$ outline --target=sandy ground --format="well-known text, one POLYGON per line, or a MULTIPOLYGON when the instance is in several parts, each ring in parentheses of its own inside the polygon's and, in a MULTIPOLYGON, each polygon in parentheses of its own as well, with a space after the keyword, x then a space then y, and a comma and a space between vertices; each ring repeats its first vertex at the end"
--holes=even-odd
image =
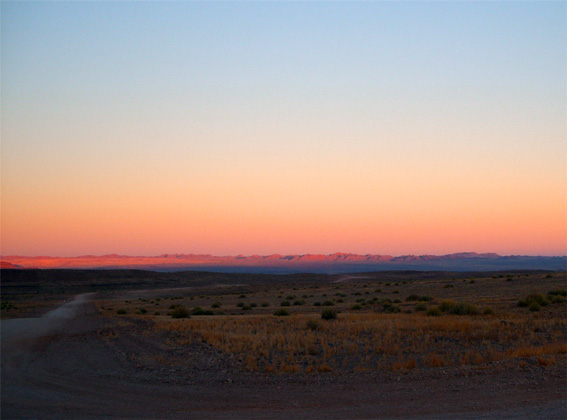
POLYGON ((2 320, 1 324, 2 350, 1 402, 2 418, 97 419, 113 418, 174 419, 271 419, 275 418, 316 419, 409 418, 414 419, 497 419, 504 418, 567 419, 566 375, 546 375, 544 371, 508 371, 467 376, 447 374, 431 378, 414 378, 403 376, 383 380, 361 376, 350 378, 336 378, 331 375, 316 375, 308 380, 239 372, 233 361, 225 359, 202 342, 188 345, 183 371, 157 369, 143 371, 124 357, 132 346, 147 348, 150 354, 152 344, 134 333, 110 344, 104 338, 104 332, 114 331, 116 320, 101 317, 90 300, 92 294, 81 295, 39 318, 2 320))

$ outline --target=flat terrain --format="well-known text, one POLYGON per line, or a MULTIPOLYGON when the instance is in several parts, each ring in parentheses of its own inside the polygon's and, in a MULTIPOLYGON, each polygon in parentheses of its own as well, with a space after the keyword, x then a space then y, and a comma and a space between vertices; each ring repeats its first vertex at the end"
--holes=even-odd
POLYGON ((567 316, 565 300, 566 273, 530 272, 490 273, 370 273, 351 275, 248 276, 244 274, 59 271, 19 272, 2 270, 2 418, 422 418, 565 418, 567 414, 567 316), (322 320, 322 311, 336 315, 336 319, 322 320))

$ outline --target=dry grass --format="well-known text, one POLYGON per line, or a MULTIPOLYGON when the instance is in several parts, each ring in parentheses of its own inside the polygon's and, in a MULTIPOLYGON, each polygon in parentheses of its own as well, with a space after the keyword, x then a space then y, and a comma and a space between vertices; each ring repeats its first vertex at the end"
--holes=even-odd
POLYGON ((503 318, 441 316, 435 318, 412 314, 385 314, 366 313, 341 315, 338 320, 331 322, 320 322, 315 330, 307 326, 314 316, 296 315, 282 319, 271 316, 231 316, 186 320, 182 322, 162 321, 156 324, 157 329, 175 332, 180 342, 190 336, 196 336, 222 351, 233 354, 244 360, 247 368, 254 371, 289 372, 363 371, 380 369, 393 370, 408 370, 420 367, 434 367, 487 364, 494 361, 562 354, 567 353, 567 320, 535 318, 531 316, 503 318))

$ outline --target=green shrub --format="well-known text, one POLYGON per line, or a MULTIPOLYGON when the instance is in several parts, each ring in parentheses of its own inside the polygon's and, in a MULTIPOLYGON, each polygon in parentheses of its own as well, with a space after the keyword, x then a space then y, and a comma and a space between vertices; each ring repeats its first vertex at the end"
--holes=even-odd
POLYGON ((293 303, 294 306, 300 306, 304 304, 305 302, 301 300, 295 300, 293 303))
POLYGON ((356 304, 352 306, 351 309, 354 310, 361 310, 362 308, 362 306, 360 304, 356 304))
POLYGON ((488 307, 484 309, 483 314, 486 315, 493 315, 494 313, 493 309, 489 307, 488 307))
POLYGON ((425 303, 421 302, 416 304, 415 309, 416 312, 422 311, 426 311, 427 309, 427 305, 425 303))
POLYGON ((315 302, 314 301, 313 306, 321 306, 321 302, 315 302))
POLYGON ((274 312, 274 316, 288 316, 289 314, 289 312, 287 310, 283 309, 279 309, 274 312))
POLYGON ((528 295, 525 299, 518 302, 518 306, 523 307, 527 307, 531 306, 532 303, 536 303, 541 306, 547 306, 549 303, 545 296, 541 295, 543 294, 535 293, 537 294, 532 294, 528 295))
POLYGON ((280 306, 284 307, 285 306, 290 306, 290 302, 286 300, 287 301, 282 301, 280 304, 280 306))
POLYGON ((337 312, 333 309, 325 309, 321 314, 321 318, 324 320, 333 320, 337 318, 337 312))
POLYGON ((242 307, 246 304, 243 302, 238 302, 237 305, 237 307, 242 307))
POLYGON ((204 315, 205 311, 200 307, 195 307, 192 311, 192 315, 204 315))
POLYGON ((567 295, 567 289, 556 289, 551 291, 547 294, 550 296, 561 296, 566 297, 567 295))
POLYGON ((176 306, 174 309, 169 312, 169 315, 173 318, 179 319, 180 318, 189 318, 190 316, 189 311, 186 307, 182 306, 176 306))
POLYGON ((124 309, 118 309, 116 313, 119 315, 122 315, 127 314, 127 311, 124 309))
POLYGON ((479 309, 475 306, 469 303, 459 303, 451 309, 449 311, 450 314, 455 315, 478 315, 479 313, 479 309))
POLYGON ((415 294, 410 294, 405 300, 409 302, 410 301, 418 301, 420 299, 419 295, 415 294))
POLYGON ((422 301, 432 301, 433 299, 433 297, 429 296, 421 296, 419 300, 422 301))
POLYGON ((529 306, 529 311, 536 312, 541 310, 541 306, 540 304, 536 302, 532 302, 529 306))
POLYGON ((322 305, 323 306, 334 306, 334 303, 331 301, 327 300, 323 302, 322 305))
POLYGON ((203 315, 210 316, 210 315, 214 315, 214 312, 211 310, 205 310, 203 313, 203 315))
POLYGON ((255 303, 250 303, 250 305, 252 308, 257 307, 257 304, 255 303))
POLYGON ((456 302, 452 300, 443 300, 439 306, 439 309, 443 312, 448 312, 455 308, 457 306, 457 302, 456 302))
POLYGON ((212 304, 211 307, 214 308, 219 308, 221 307, 221 303, 220 302, 216 302, 212 304))
POLYGON ((242 310, 243 310, 247 311, 252 309, 251 305, 245 304, 246 305, 242 306, 242 310))
POLYGON ((262 302, 261 305, 261 307, 268 307, 269 305, 269 303, 267 302, 262 302))
POLYGON ((426 313, 426 315, 431 316, 441 316, 441 310, 437 307, 433 307, 429 309, 428 309, 426 313))
POLYGON ((147 312, 148 311, 144 308, 139 308, 138 311, 139 314, 146 314, 147 312))
POLYGON ((454 285, 452 284, 446 284, 441 287, 443 288, 454 288, 454 285))
POLYGON ((383 307, 383 311, 387 313, 397 313, 401 312, 400 308, 398 306, 389 304, 384 304, 383 307))
POLYGON ((307 319, 306 325, 307 329, 311 330, 312 331, 318 330, 320 326, 319 322, 317 320, 309 319, 308 321, 307 319))
POLYGON ((565 302, 565 299, 561 296, 557 295, 553 295, 549 297, 551 298, 550 299, 551 303, 556 304, 560 304, 565 302))

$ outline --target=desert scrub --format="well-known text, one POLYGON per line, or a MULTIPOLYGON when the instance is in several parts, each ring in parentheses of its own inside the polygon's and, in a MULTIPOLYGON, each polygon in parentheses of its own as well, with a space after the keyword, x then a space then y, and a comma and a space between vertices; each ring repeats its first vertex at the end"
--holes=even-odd
POLYGON ((525 299, 518 301, 518 306, 521 307, 529 307, 534 303, 535 303, 541 306, 547 306, 549 302, 548 301, 544 295, 537 293, 533 294, 529 294, 525 299))
POLYGON ((337 312, 333 309, 324 309, 321 314, 321 318, 324 320, 333 320, 337 318, 337 312))
POLYGON ((253 358, 256 366, 252 363, 249 369, 276 373, 281 372, 283 366, 295 366, 299 368, 298 372, 317 373, 317 366, 327 365, 335 372, 344 371, 348 372, 382 370, 409 369, 416 363, 416 368, 469 365, 480 365, 502 360, 512 361, 532 357, 550 357, 567 353, 567 320, 563 318, 543 319, 526 314, 514 315, 503 323, 502 317, 426 317, 416 314, 347 313, 332 322, 309 323, 314 320, 313 315, 297 315, 282 318, 266 315, 251 317, 232 316, 192 319, 182 322, 167 320, 156 320, 155 328, 172 332, 178 337, 186 338, 195 336, 221 351, 235 355, 243 361, 253 358), (308 325, 319 325, 314 330, 308 325))
POLYGON ((441 316, 442 313, 439 307, 432 307, 426 311, 426 315, 436 317, 441 316))
POLYGON ((122 315, 127 314, 127 311, 124 309, 119 309, 115 312, 119 315, 122 315))
POLYGON ((427 305, 425 303, 421 302, 416 304, 415 309, 416 312, 425 311, 427 310, 427 305))
POLYGON ((169 315, 173 318, 177 319, 184 318, 190 318, 190 314, 188 309, 186 307, 182 306, 177 306, 169 312, 169 315))
POLYGON ((286 310, 284 309, 281 309, 277 310, 273 313, 275 317, 276 316, 288 316, 289 314, 290 313, 286 310))

